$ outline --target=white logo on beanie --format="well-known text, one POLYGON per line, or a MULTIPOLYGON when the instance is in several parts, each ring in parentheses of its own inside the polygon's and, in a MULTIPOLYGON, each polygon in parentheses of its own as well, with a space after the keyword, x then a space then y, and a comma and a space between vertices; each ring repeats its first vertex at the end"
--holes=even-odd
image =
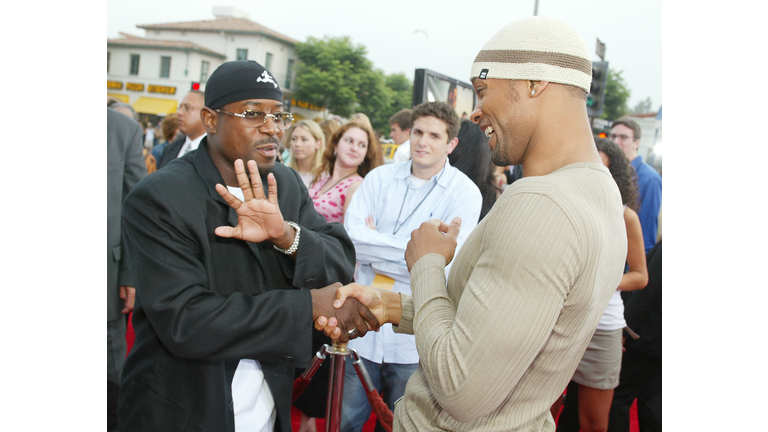
POLYGON ((276 89, 279 85, 274 81, 273 77, 269 75, 269 73, 265 70, 260 77, 258 77, 256 81, 259 82, 265 82, 272 83, 276 89))

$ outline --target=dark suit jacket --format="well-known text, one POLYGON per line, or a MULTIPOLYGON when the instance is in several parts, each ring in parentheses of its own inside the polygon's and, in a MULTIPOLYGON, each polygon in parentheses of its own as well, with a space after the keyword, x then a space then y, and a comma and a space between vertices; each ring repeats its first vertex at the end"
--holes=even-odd
POLYGON ((259 244, 218 237, 213 233, 216 227, 237 224, 237 216, 213 187, 218 183, 225 184, 208 153, 206 137, 197 149, 149 176, 136 186, 125 202, 124 225, 127 246, 137 271, 137 296, 133 319, 136 340, 124 366, 119 401, 118 419, 120 432, 143 431, 234 431, 231 381, 240 358, 260 361, 277 409, 277 430, 291 432, 290 409, 294 367, 308 367, 312 357, 312 303, 308 288, 319 288, 335 282, 349 283, 352 279, 355 261, 354 248, 341 224, 330 224, 314 210, 314 205, 296 172, 280 164, 273 169, 278 187, 278 201, 283 218, 301 225, 300 242, 295 263, 267 242, 259 244))
POLYGON ((626 292, 626 296, 622 296, 625 303, 625 309, 624 313, 627 326, 636 332, 641 337, 636 340, 626 338, 626 348, 634 350, 661 361, 662 335, 662 249, 660 240, 647 254, 647 263, 649 279, 648 285, 642 290, 626 292))
POLYGON ((178 154, 186 140, 186 135, 182 135, 165 147, 163 152, 157 163, 157 170, 163 167, 173 160, 177 158, 178 154))
POLYGON ((107 180, 108 198, 107 202, 108 212, 107 234, 108 238, 108 281, 107 285, 108 321, 112 321, 122 317, 123 302, 119 297, 119 286, 135 286, 134 277, 125 255, 124 247, 121 240, 121 224, 123 200, 137 182, 148 173, 142 152, 143 139, 143 132, 139 123, 118 111, 108 108, 107 119, 108 167, 107 180))

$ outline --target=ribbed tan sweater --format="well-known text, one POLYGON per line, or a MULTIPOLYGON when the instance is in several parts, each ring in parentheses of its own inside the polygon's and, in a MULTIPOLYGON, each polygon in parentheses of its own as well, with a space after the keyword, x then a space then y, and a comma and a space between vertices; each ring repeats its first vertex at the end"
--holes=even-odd
POLYGON ((545 176, 524 178, 515 182, 504 192, 491 211, 471 234, 456 257, 446 286, 444 273, 445 259, 437 254, 426 255, 416 263, 411 272, 412 296, 402 295, 403 315, 395 331, 414 334, 420 358, 419 368, 408 382, 404 397, 395 407, 394 431, 555 431, 555 425, 549 409, 568 383, 613 292, 620 281, 626 256, 627 242, 619 191, 608 170, 598 164, 580 163, 567 166, 545 176))

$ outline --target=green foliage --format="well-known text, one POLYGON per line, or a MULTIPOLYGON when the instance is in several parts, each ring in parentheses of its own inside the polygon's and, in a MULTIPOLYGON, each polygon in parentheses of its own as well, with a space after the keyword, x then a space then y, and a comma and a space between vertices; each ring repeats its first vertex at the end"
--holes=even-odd
POLYGON ((630 91, 621 75, 624 71, 617 71, 610 70, 608 76, 605 92, 604 109, 603 113, 600 117, 604 119, 613 120, 617 119, 630 112, 627 103, 630 96, 630 91))
POLYGON ((384 80, 384 97, 372 100, 368 105, 361 102, 360 111, 366 114, 371 120, 374 129, 381 132, 383 137, 388 137, 390 128, 388 121, 393 114, 402 109, 411 107, 413 86, 409 79, 404 74, 394 74, 385 76, 380 72, 384 80))
POLYGON ((344 117, 349 117, 356 112, 362 112, 370 118, 374 129, 389 133, 388 118, 401 108, 411 107, 412 83, 402 74, 385 75, 382 70, 374 70, 371 62, 366 57, 367 51, 363 45, 353 45, 349 37, 327 37, 320 39, 309 37, 306 43, 298 43, 295 48, 300 61, 297 71, 295 98, 326 108, 334 114, 344 117))

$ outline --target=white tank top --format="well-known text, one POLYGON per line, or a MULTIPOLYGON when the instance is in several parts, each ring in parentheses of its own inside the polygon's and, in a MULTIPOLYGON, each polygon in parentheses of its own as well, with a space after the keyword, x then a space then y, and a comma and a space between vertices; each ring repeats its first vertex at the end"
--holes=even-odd
MULTIPOLYGON (((621 291, 617 289, 613 294, 603 315, 598 324, 597 329, 602 330, 613 330, 622 329, 626 326, 626 322, 624 318, 624 305, 621 296, 621 291)), ((624 211, 628 207, 624 204, 624 211)))

